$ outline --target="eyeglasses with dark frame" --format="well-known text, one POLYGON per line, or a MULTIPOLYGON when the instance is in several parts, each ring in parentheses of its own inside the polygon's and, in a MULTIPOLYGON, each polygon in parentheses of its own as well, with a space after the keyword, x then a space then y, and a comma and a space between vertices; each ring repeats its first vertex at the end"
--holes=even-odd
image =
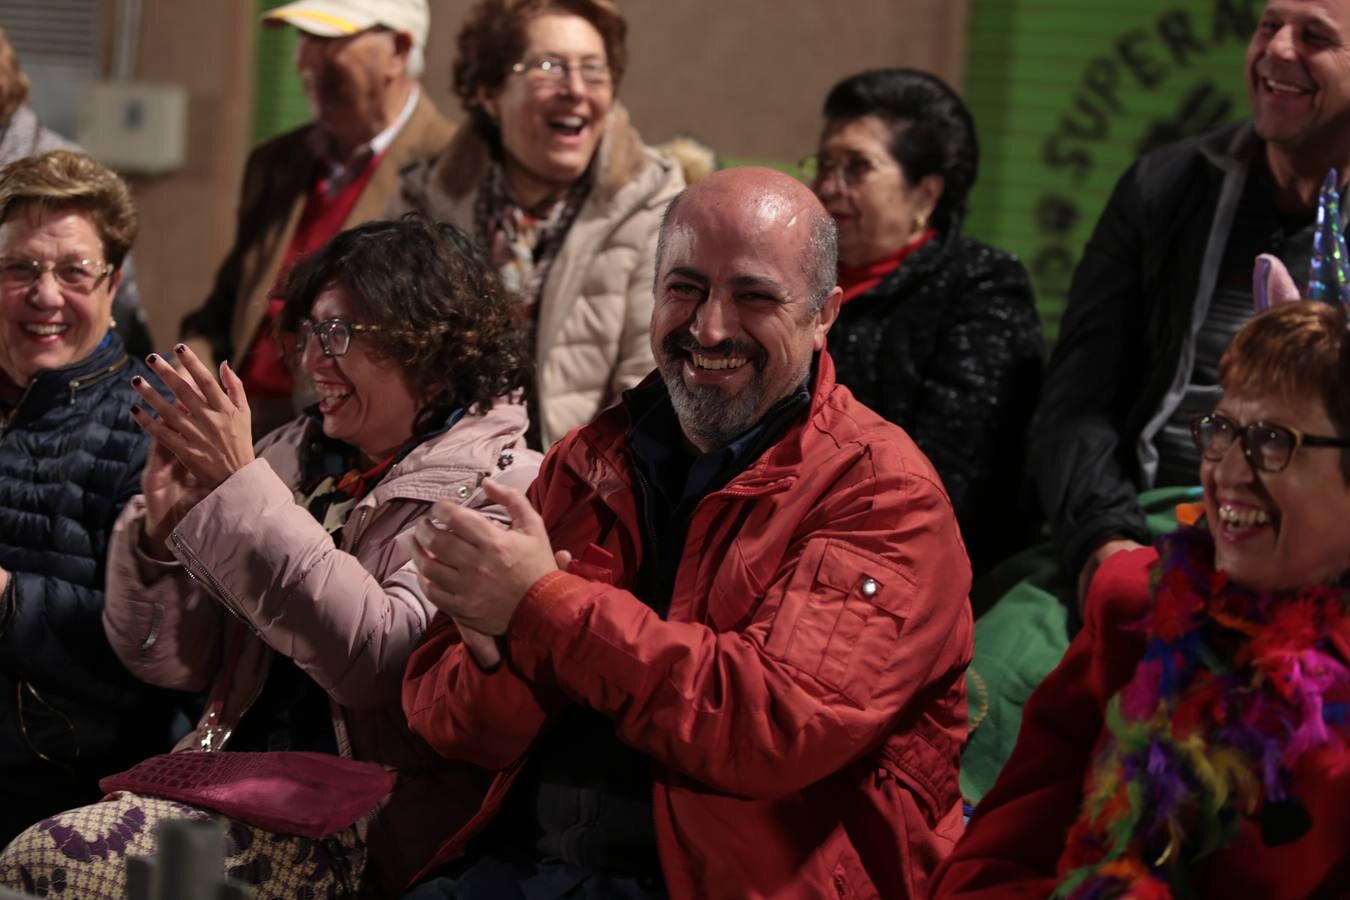
POLYGON ((577 71, 586 85, 597 89, 612 86, 612 73, 607 63, 596 60, 585 60, 577 62, 569 62, 559 57, 546 55, 528 58, 513 65, 510 71, 524 76, 527 82, 533 85, 543 87, 559 86, 568 82, 573 71, 577 71))
POLYGON ((111 264, 88 259, 70 259, 42 262, 37 260, 8 257, 0 260, 0 290, 27 290, 39 281, 44 272, 50 272, 61 287, 79 294, 88 294, 93 292, 101 281, 115 269, 111 264))
POLYGON ((1287 467, 1297 449, 1301 447, 1325 447, 1350 448, 1350 439, 1307 434, 1286 426, 1259 421, 1243 426, 1219 412, 1192 417, 1190 425, 1194 443, 1203 458, 1212 462, 1220 462, 1235 440, 1240 441, 1245 456, 1254 469, 1269 473, 1278 473, 1287 467))
POLYGON ((823 158, 818 154, 811 154, 798 161, 799 176, 804 182, 814 187, 822 185, 831 178, 837 178, 839 183, 850 189, 857 188, 873 174, 882 168, 877 162, 867 157, 852 152, 839 159, 823 158))
POLYGON ((351 336, 355 334, 381 332, 386 330, 379 326, 358 324, 342 317, 334 317, 319 321, 307 316, 300 320, 296 333, 296 354, 303 354, 312 335, 317 337, 320 346, 325 356, 332 358, 344 356, 349 349, 351 336))

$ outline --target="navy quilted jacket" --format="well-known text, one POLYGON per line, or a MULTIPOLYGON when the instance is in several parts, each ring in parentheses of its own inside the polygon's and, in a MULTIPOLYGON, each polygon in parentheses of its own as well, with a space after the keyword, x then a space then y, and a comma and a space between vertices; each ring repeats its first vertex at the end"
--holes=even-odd
POLYGON ((0 805, 4 819, 42 816, 74 803, 97 798, 96 779, 168 747, 168 696, 139 682, 126 672, 109 648, 102 625, 105 555, 110 531, 122 507, 137 492, 150 441, 129 415, 137 398, 129 382, 133 374, 149 374, 142 362, 129 360, 119 337, 112 333, 96 351, 78 364, 41 373, 16 403, 0 409, 0 566, 10 574, 0 602, 0 805))

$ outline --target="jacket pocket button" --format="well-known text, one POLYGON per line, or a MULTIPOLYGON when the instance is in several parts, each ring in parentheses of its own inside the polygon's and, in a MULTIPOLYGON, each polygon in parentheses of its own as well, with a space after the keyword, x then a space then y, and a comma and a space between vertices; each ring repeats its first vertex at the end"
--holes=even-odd
POLYGON ((861 591, 864 596, 870 598, 876 595, 879 587, 876 581, 872 578, 868 578, 861 584, 861 591))
POLYGON ((461 501, 469 496, 469 488, 466 486, 459 486, 456 491, 457 496, 461 501))

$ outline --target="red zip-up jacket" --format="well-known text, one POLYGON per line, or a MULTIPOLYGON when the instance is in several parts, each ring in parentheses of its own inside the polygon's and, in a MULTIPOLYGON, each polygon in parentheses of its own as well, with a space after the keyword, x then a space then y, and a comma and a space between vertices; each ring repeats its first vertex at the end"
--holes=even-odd
POLYGON ((967 732, 964 673, 972 655, 969 566, 949 500, 929 462, 902 431, 857 402, 835 379, 829 355, 821 354, 810 411, 727 486, 703 498, 693 513, 667 620, 629 593, 639 568, 642 541, 627 449, 628 413, 615 406, 553 447, 529 496, 546 523, 554 549, 571 550, 575 562, 533 584, 510 621, 506 664, 489 674, 463 649, 450 619, 439 616, 408 663, 402 700, 412 728, 443 754, 500 771, 477 817, 444 844, 427 870, 454 858, 494 815, 546 721, 569 703, 582 703, 614 719, 618 738, 652 757, 655 826, 666 885, 672 897, 924 897, 929 876, 960 835, 959 752, 967 732))

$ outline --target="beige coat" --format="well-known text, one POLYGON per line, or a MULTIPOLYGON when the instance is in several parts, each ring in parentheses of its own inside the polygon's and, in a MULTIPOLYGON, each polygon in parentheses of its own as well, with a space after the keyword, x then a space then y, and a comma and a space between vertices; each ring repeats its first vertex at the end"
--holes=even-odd
POLYGON ((174 689, 209 692, 224 708, 218 721, 202 721, 177 749, 229 749, 228 735, 261 691, 274 651, 289 656, 330 695, 340 754, 397 768, 400 777, 392 795, 369 824, 370 874, 385 895, 397 896, 443 838, 463 825, 481 801, 482 775, 466 766, 445 762, 409 732, 398 701, 405 662, 435 611, 420 588, 411 560, 411 529, 436 499, 451 498, 503 520, 505 511, 489 502, 480 485, 487 476, 523 490, 533 479, 540 457, 522 446, 526 420, 523 406, 499 403, 485 415, 466 416, 450 430, 413 450, 351 511, 338 546, 294 497, 303 421, 285 426, 259 444, 260 457, 230 477, 187 515, 170 537, 176 563, 155 562, 138 550, 146 511, 143 497, 135 497, 117 522, 110 544, 104 624, 111 646, 129 670, 147 683, 174 689), (223 648, 231 629, 248 627, 234 679, 222 678, 223 648))
MULTIPOLYGON (((545 449, 573 428, 586 423, 654 368, 649 338, 657 232, 666 205, 685 185, 680 167, 643 145, 621 105, 614 105, 600 146, 595 184, 567 234, 542 288, 535 350, 539 427, 545 449)), ((449 222, 475 236, 474 209, 478 191, 491 160, 485 142, 470 128, 462 128, 440 156, 410 169, 385 215, 392 218, 414 209, 434 220, 449 222)))

